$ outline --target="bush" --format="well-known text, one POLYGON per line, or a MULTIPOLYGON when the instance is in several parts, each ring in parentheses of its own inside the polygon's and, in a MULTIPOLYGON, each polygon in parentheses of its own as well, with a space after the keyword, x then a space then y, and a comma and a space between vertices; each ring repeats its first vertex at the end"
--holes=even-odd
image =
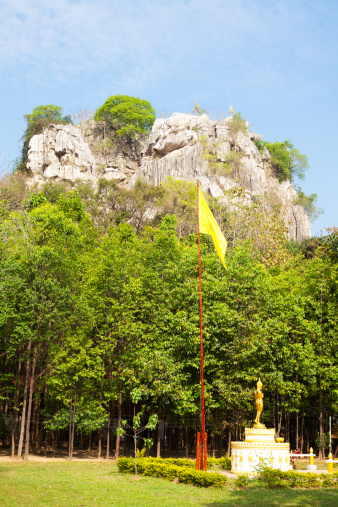
POLYGON ((271 156, 271 163, 274 174, 280 182, 288 180, 293 182, 296 176, 300 179, 304 179, 306 170, 310 167, 306 155, 301 154, 288 139, 283 142, 277 141, 273 143, 260 140, 254 142, 261 153, 266 146, 271 156))
POLYGON ((116 95, 108 98, 104 104, 95 112, 94 119, 97 121, 104 121, 116 130, 117 137, 122 136, 132 138, 139 134, 144 135, 150 132, 156 117, 155 111, 149 102, 138 98, 125 95, 116 95))
POLYGON ((323 476, 311 473, 304 473, 291 471, 285 472, 265 467, 258 477, 258 481, 262 483, 265 487, 270 489, 279 488, 305 488, 310 489, 324 487, 338 487, 338 472, 329 476, 323 476))
MULTIPOLYGON (((198 471, 194 469, 195 463, 193 460, 183 460, 152 458, 143 458, 138 460, 137 465, 137 469, 139 473, 147 476, 162 477, 172 481, 177 477, 180 483, 188 483, 200 487, 211 487, 221 488, 227 481, 226 477, 217 473, 207 473, 203 471, 198 471), (174 464, 171 462, 180 462, 180 465, 174 464), (190 462, 185 465, 181 464, 181 462, 190 462)), ((119 458, 117 463, 119 471, 123 473, 135 473, 135 463, 133 458, 119 458)))
POLYGON ((231 469, 231 459, 226 456, 222 458, 208 458, 207 464, 207 468, 210 469, 217 467, 221 470, 226 470, 230 471, 231 469))
MULTIPOLYGON (((149 457, 151 458, 146 458, 151 462, 177 466, 180 467, 186 467, 194 469, 196 465, 195 460, 190 459, 176 458, 165 458, 167 459, 159 458, 155 458, 149 457)), ((227 457, 222 458, 208 458, 207 463, 207 469, 210 470, 216 469, 223 470, 231 470, 231 459, 227 457)))
POLYGON ((230 121, 228 121, 227 125, 229 132, 229 134, 233 142, 235 142, 239 133, 246 134, 247 132, 247 124, 246 120, 242 117, 241 112, 234 114, 230 121))
POLYGON ((237 479, 235 481, 235 486, 239 488, 243 488, 247 487, 250 480, 251 479, 247 476, 243 475, 239 475, 237 479))

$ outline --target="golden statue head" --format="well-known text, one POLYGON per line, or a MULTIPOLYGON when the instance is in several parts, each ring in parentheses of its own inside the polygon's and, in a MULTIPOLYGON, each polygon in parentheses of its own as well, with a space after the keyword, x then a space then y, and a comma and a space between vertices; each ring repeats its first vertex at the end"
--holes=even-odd
POLYGON ((260 377, 257 383, 257 389, 261 390, 263 386, 262 381, 261 383, 260 377))

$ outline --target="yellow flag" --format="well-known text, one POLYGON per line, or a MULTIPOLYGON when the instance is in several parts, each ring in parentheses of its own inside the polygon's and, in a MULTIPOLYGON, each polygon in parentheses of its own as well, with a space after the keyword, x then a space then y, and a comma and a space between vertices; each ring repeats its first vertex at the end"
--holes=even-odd
POLYGON ((230 114, 234 114, 234 111, 230 104, 229 103, 230 113, 230 114))
POLYGON ((214 243, 215 248, 220 259, 224 267, 226 268, 224 258, 227 246, 226 240, 217 223, 204 198, 200 189, 198 187, 199 211, 199 222, 200 232, 206 234, 211 235, 214 243))
POLYGON ((195 103, 196 110, 200 115, 200 110, 199 109, 196 100, 195 103))

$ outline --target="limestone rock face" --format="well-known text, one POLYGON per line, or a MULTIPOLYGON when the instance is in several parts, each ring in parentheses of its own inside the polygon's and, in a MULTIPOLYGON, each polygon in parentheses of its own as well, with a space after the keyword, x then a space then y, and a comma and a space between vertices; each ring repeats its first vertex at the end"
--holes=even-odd
POLYGON ((91 121, 81 128, 68 125, 52 125, 41 134, 33 137, 30 142, 28 155, 29 183, 40 185, 49 179, 68 180, 91 180, 95 186, 100 178, 115 179, 128 188, 132 187, 138 178, 152 185, 158 185, 169 176, 173 178, 193 181, 200 180, 203 190, 208 191, 215 197, 224 197, 224 191, 237 186, 246 188, 245 200, 253 200, 255 195, 267 195, 282 206, 285 221, 289 229, 289 237, 299 241, 311 235, 311 225, 308 215, 302 207, 294 204, 297 194, 289 182, 280 183, 271 173, 269 152, 265 149, 261 154, 254 142, 263 138, 259 133, 233 133, 229 125, 230 117, 220 121, 211 120, 207 115, 196 116, 187 114, 175 113, 170 117, 156 120, 148 140, 143 146, 136 139, 130 142, 109 140, 104 130, 91 121), (229 170, 227 163, 235 153, 238 157, 239 163, 229 170), (212 170, 210 160, 223 170, 212 170))
POLYGON ((29 144, 27 169, 30 171, 29 184, 43 184, 47 179, 66 180, 74 182, 78 180, 90 180, 96 185, 99 179, 103 177, 109 180, 129 181, 139 166, 140 152, 140 145, 136 140, 131 146, 122 142, 116 150, 107 147, 107 143, 100 132, 96 132, 94 123, 87 125, 85 129, 68 125, 56 125, 52 124, 41 134, 33 136, 29 144))
POLYGON ((42 183, 47 179, 53 178, 71 180, 92 178, 94 174, 95 159, 87 143, 84 141, 78 128, 67 125, 52 125, 41 134, 33 136, 29 144, 28 161, 27 167, 32 172, 32 181, 42 183))

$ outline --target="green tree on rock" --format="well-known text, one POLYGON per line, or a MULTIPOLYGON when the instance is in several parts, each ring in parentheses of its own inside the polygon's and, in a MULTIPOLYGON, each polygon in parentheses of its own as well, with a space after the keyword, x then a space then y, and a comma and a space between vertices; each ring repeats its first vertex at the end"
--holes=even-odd
POLYGON ((27 157, 30 141, 33 136, 42 133, 43 129, 47 127, 52 123, 63 124, 71 123, 71 120, 69 116, 63 116, 63 107, 50 104, 48 105, 41 105, 34 108, 32 113, 24 115, 27 126, 22 138, 23 144, 21 155, 16 169, 19 170, 25 170, 27 163, 27 157))
POLYGON ((125 95, 116 95, 108 98, 104 104, 97 110, 93 118, 98 121, 104 121, 115 129, 117 137, 124 136, 134 138, 137 134, 144 135, 149 133, 156 117, 155 111, 149 102, 138 98, 125 95))
POLYGON ((280 182, 288 180, 293 182, 297 176, 302 181, 305 177, 305 171, 310 167, 309 165, 307 156, 300 153, 288 139, 283 142, 279 142, 277 141, 273 143, 264 141, 256 141, 255 144, 261 152, 266 146, 271 156, 271 164, 275 175, 280 182))

